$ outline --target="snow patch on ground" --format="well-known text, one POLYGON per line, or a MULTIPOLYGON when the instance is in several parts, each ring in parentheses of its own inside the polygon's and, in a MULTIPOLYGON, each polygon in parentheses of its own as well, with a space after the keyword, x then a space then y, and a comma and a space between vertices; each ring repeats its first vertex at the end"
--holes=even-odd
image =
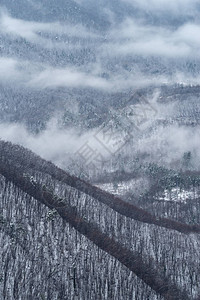
POLYGON ((142 178, 138 178, 136 179, 132 179, 128 181, 124 181, 116 183, 108 183, 95 185, 98 187, 112 194, 122 196, 131 191, 133 193, 137 195, 140 195, 142 190, 147 187, 148 183, 147 181, 142 178))
POLYGON ((168 190, 164 190, 163 195, 158 198, 159 200, 166 201, 184 202, 185 202, 186 204, 187 200, 194 199, 197 197, 198 197, 198 191, 195 189, 191 190, 187 190, 178 188, 174 188, 170 191, 168 190))

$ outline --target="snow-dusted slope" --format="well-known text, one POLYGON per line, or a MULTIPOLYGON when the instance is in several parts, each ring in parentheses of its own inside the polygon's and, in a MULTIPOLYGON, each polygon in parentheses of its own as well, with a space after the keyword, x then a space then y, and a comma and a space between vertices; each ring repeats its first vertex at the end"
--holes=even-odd
POLYGON ((48 174, 49 163, 44 161, 22 148, 7 144, 8 154, 7 158, 1 150, 1 160, 0 171, 7 178, 1 177, 1 193, 0 197, 1 221, 1 254, 3 263, 2 267, 1 290, 5 299, 30 299, 37 297, 60 299, 91 299, 96 298, 101 300, 102 294, 104 299, 135 299, 136 295, 141 299, 163 299, 152 291, 143 281, 167 300, 169 294, 172 299, 196 299, 199 294, 198 280, 199 272, 198 268, 199 254, 199 234, 185 234, 157 226, 136 221, 121 214, 98 200, 98 195, 92 197, 65 183, 65 176, 60 182, 54 178, 62 171, 55 168, 52 175, 48 174), (23 152, 24 168, 19 162, 19 150, 23 152), (37 169, 37 160, 41 163, 40 173, 37 169), (117 260, 128 267, 132 272, 123 267, 117 260), (143 280, 138 279, 134 273, 143 280), (102 249, 111 254, 106 254, 102 249), (25 161, 29 156, 29 161, 25 161), (65 219, 71 226, 66 223, 65 219))

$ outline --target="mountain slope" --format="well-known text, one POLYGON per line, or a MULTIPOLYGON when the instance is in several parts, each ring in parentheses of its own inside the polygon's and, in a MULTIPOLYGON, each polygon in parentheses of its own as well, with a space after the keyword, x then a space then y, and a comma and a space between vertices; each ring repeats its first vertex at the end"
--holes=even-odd
POLYGON ((163 227, 171 229, 176 230, 183 233, 200 233, 200 227, 197 225, 188 225, 164 218, 157 218, 152 215, 146 211, 136 206, 130 204, 113 195, 106 192, 76 177, 69 174, 56 166, 50 162, 47 162, 36 156, 31 152, 26 151, 23 147, 17 146, 1 141, 0 143, 1 155, 2 163, 6 165, 8 162, 8 165, 13 164, 13 163, 22 166, 22 171, 24 171, 28 168, 33 168, 34 170, 48 174, 54 179, 66 184, 71 187, 92 197, 105 204, 119 213, 125 216, 145 223, 154 224, 163 227), (25 150, 27 155, 22 154, 25 150))
MULTIPOLYGON (((6 299, 9 299, 10 292, 18 299, 27 299, 40 296, 49 298, 53 294, 55 299, 71 297, 76 294, 77 299, 92 299, 92 293, 97 296, 101 288, 105 288, 105 299, 134 299, 136 291, 141 299, 147 299, 148 292, 150 299, 175 299, 196 299, 199 293, 198 286, 198 266, 197 262, 200 258, 198 253, 199 235, 186 235, 153 225, 135 221, 121 215, 98 200, 81 192, 77 189, 70 186, 63 181, 56 180, 54 175, 62 171, 54 166, 54 172, 48 173, 48 166, 53 166, 23 148, 7 143, 1 142, 0 160, 1 184, 1 237, 7 240, 12 240, 11 244, 2 244, 7 253, 2 252, 3 264, 2 290, 6 299), (100 284, 98 277, 92 266, 95 253, 101 256, 102 250, 107 252, 109 272, 109 277, 115 269, 113 263, 118 265, 112 257, 122 263, 131 271, 130 275, 120 274, 120 267, 114 277, 113 286, 110 282, 111 276, 104 283, 109 286, 108 291, 105 285, 100 284), (66 272, 63 263, 69 256, 63 248, 66 233, 69 238, 67 249, 79 249, 78 262, 72 252, 71 256, 77 262, 71 267, 72 273, 66 272), (138 278, 128 285, 127 293, 125 296, 125 287, 120 287, 121 291, 115 290, 116 284, 123 285, 120 277, 135 278, 135 274, 147 284, 142 287, 138 278), (32 257, 29 262, 31 269, 25 272, 25 278, 20 275, 25 267, 23 258, 30 252, 32 257), (90 266, 87 272, 92 272, 94 278, 89 277, 85 278, 86 267, 83 256, 90 266), (27 283, 26 298, 21 297, 24 286, 19 287, 19 282, 27 283), (38 258, 43 259, 42 270, 38 271, 38 258), (30 275, 36 267, 38 275, 34 278, 30 275), (93 289, 86 287, 89 281, 93 280, 93 289), (43 289, 40 283, 41 278, 47 283, 43 289), (64 278, 65 284, 58 283, 60 276, 64 278), (70 223, 70 227, 61 221, 61 218, 70 223), (14 278, 10 273, 10 269, 14 270, 14 278), (92 248, 90 243, 87 239, 93 242, 92 248), (54 284, 49 286, 53 279, 54 284), (77 231, 72 230, 71 225, 77 231), (136 290, 133 293, 133 285, 136 290), (33 290, 29 289, 32 284, 33 290), (37 165, 41 166, 39 171, 37 165), (80 233, 88 239, 83 238, 80 233), (53 263, 55 259, 57 266, 53 263), (50 261, 50 268, 47 266, 50 261), (156 296, 152 290, 156 291, 156 296), (37 203, 36 199, 42 204, 37 203), (20 160, 20 151, 22 155, 20 160), (46 207, 50 208, 49 212, 46 207)), ((105 263, 105 258, 100 260, 105 263)))

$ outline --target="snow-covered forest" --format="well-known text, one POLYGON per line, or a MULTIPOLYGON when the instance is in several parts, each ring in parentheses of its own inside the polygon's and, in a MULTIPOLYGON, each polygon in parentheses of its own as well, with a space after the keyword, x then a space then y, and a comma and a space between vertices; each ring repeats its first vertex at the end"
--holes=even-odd
POLYGON ((1 141, 1 160, 0 164, 1 178, 1 250, 3 261, 1 275, 1 289, 4 299, 70 299, 85 299, 89 298, 106 299, 169 299, 198 299, 200 289, 199 284, 199 240, 200 226, 192 226, 166 219, 155 217, 146 211, 129 204, 126 211, 126 202, 115 197, 79 179, 68 174, 50 163, 43 160, 24 148, 7 143, 1 141), (104 204, 104 196, 108 198, 108 204, 104 204), (127 217, 131 210, 133 214, 127 217))
POLYGON ((0 260, 0 300, 184 300, 200 300, 200 137, 200 55, 200 25, 199 21, 200 5, 197 0, 18 0, 0 0, 0 260))

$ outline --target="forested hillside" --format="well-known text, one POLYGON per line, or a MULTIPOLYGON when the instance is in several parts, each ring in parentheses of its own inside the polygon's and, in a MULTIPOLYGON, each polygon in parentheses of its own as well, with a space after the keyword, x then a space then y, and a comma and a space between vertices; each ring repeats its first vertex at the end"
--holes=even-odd
POLYGON ((4 299, 103 299, 198 299, 200 291, 199 286, 199 227, 155 217, 146 211, 109 194, 63 171, 52 164, 43 160, 24 148, 0 141, 1 204, 1 255, 2 259, 1 274, 1 291, 4 299))

